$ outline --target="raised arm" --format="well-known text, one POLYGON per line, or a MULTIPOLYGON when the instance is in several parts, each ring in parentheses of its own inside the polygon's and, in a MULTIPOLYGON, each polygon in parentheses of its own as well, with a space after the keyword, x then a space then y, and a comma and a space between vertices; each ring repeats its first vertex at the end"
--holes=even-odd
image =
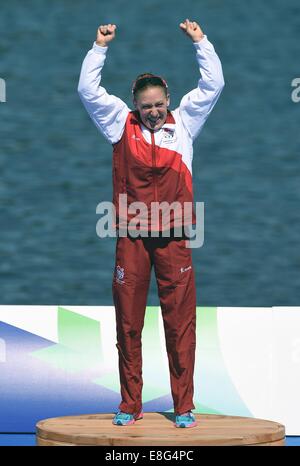
POLYGON ((192 40, 196 51, 196 56, 201 76, 198 82, 198 86, 183 97, 180 103, 179 109, 179 113, 189 133, 193 140, 198 136, 205 122, 217 101, 224 86, 224 81, 221 63, 216 53, 212 44, 210 43, 198 24, 187 19, 182 23, 180 23, 180 27, 185 34, 192 40))
POLYGON ((119 98, 113 95, 108 94, 106 90, 100 85, 101 79, 101 73, 105 60, 109 42, 115 38, 116 25, 109 24, 108 25, 100 26, 97 31, 97 37, 92 48, 87 54, 82 65, 78 87, 78 93, 86 109, 96 126, 109 142, 113 144, 119 141, 123 133, 124 128, 129 109, 125 103, 119 98))

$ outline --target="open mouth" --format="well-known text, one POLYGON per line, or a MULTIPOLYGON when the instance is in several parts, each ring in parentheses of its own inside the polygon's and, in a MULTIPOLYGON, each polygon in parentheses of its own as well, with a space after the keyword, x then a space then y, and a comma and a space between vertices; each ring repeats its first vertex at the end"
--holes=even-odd
POLYGON ((157 123, 160 119, 160 117, 154 119, 152 118, 148 118, 148 122, 149 121, 151 125, 153 125, 157 124, 157 123))

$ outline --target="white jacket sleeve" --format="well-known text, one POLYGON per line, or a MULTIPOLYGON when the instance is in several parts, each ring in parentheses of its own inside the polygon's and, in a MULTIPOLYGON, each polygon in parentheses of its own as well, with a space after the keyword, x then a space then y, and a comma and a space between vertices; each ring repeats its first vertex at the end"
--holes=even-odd
POLYGON ((94 41, 93 47, 87 54, 82 65, 78 87, 78 93, 86 109, 97 128, 112 145, 121 139, 123 133, 128 112, 130 111, 126 104, 118 97, 108 94, 106 90, 100 85, 101 77, 101 71, 104 65, 106 54, 108 47, 104 47, 98 46, 94 41))
POLYGON ((198 82, 198 86, 183 97, 180 103, 179 112, 185 126, 193 140, 198 136, 205 122, 217 101, 225 83, 224 82, 221 63, 215 51, 213 46, 208 40, 205 35, 202 40, 194 44, 196 51, 196 56, 201 76, 198 82))

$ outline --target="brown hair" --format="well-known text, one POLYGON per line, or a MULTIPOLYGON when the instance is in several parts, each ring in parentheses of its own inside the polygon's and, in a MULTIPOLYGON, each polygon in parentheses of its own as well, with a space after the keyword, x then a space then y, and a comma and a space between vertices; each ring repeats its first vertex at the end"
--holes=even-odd
POLYGON ((155 75, 151 73, 143 73, 137 77, 132 86, 132 93, 134 97, 136 96, 137 92, 152 86, 158 86, 163 88, 166 96, 167 96, 168 92, 168 86, 166 82, 162 77, 155 75))

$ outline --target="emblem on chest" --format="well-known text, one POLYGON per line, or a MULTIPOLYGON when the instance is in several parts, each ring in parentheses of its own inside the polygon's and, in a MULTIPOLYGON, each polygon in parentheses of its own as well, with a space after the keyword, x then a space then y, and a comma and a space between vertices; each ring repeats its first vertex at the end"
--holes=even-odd
POLYGON ((175 128, 163 128, 162 131, 163 131, 162 140, 163 143, 172 143, 176 142, 177 138, 176 131, 175 133, 175 128))

